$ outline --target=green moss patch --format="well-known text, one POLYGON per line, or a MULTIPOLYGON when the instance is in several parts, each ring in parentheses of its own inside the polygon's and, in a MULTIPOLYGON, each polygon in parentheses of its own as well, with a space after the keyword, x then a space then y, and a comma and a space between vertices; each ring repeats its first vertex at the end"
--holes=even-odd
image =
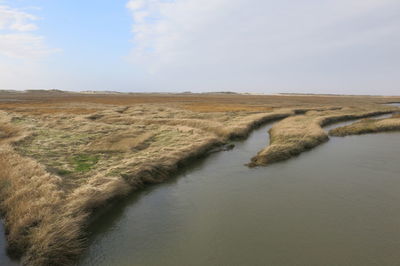
POLYGON ((71 162, 74 166, 74 170, 77 172, 85 172, 89 171, 96 165, 99 160, 99 156, 95 155, 81 154, 79 155, 74 156, 71 158, 71 162))

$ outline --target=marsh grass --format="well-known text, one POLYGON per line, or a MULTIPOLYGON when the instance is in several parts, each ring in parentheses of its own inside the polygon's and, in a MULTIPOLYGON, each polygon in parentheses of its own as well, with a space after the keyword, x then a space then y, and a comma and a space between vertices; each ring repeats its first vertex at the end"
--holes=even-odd
POLYGON ((400 131, 400 115, 396 114, 390 118, 382 119, 364 119, 358 122, 345 126, 336 128, 329 131, 329 135, 333 136, 342 137, 350 135, 358 135, 363 134, 374 133, 394 131, 400 131))
MULTIPOLYGON (((342 121, 357 119, 385 114, 393 112, 393 108, 383 107, 377 106, 373 111, 369 108, 358 107, 324 111, 310 111, 302 115, 287 118, 279 122, 270 129, 270 144, 253 157, 248 165, 252 167, 265 165, 289 159, 317 146, 329 140, 328 134, 324 131, 322 127, 342 121)), ((375 120, 364 119, 363 125, 373 124, 375 120)))
POLYGON ((271 143, 276 155, 285 153, 285 159, 315 145, 328 138, 320 127, 325 123, 348 118, 354 113, 365 114, 365 110, 349 106, 367 104, 370 111, 379 111, 378 103, 388 102, 388 98, 358 97, 227 95, 146 95, 140 94, 118 95, 89 95, 45 92, 35 93, 12 95, 21 102, 0 102, 0 135, 0 210, 3 215, 9 249, 12 254, 21 258, 24 265, 72 265, 85 246, 85 228, 92 213, 111 200, 143 187, 147 184, 162 182, 184 165, 232 139, 246 137, 251 130, 266 122, 282 119, 271 131, 271 143), (351 108, 343 113, 342 107, 351 108))

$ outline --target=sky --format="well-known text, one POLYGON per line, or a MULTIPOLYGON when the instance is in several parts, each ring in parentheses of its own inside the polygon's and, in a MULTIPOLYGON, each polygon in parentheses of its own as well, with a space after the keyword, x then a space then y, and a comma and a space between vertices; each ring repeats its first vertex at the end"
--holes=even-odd
POLYGON ((142 92, 199 92, 222 91, 265 93, 304 93, 400 95, 400 0, 161 0, 0 0, 0 89, 57 89, 75 91, 98 90, 142 92))

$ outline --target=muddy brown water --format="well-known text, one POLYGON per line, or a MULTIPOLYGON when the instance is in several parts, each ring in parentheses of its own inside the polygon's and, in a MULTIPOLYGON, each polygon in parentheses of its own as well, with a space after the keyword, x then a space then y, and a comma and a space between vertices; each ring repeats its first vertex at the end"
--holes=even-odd
MULTIPOLYGON (((400 133, 388 133, 340 138, 332 137, 330 141, 293 159, 266 167, 250 169, 243 165, 268 143, 267 132, 271 125, 255 130, 246 141, 238 142, 233 150, 209 155, 185 168, 167 183, 152 186, 119 202, 101 216, 90 228, 89 247, 80 260, 78 265, 172 265, 325 265, 398 265, 400 261, 400 202, 400 133)), ((8 262, 2 248, 0 255, 0 262, 8 262)), ((345 123, 341 123, 331 127, 341 126, 345 123)))

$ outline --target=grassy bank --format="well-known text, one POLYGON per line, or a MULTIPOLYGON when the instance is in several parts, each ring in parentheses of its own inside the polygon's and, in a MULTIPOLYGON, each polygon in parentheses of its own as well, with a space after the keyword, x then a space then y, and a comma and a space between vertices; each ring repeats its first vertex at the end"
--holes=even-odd
POLYGON ((353 123, 353 124, 341 127, 336 128, 329 131, 329 135, 334 136, 339 136, 341 137, 351 135, 356 135, 372 133, 385 132, 396 131, 400 131, 400 115, 394 115, 390 118, 382 119, 364 119, 358 122, 353 123))
POLYGON ((272 127, 269 132, 270 136, 270 144, 250 160, 249 167, 261 166, 285 160, 297 155, 305 151, 313 148, 329 140, 328 134, 323 129, 324 126, 343 121, 385 114, 392 112, 395 108, 380 106, 372 106, 368 107, 361 107, 345 108, 338 110, 318 111, 310 111, 303 115, 286 118, 272 127))
POLYGON ((292 154, 298 141, 306 148, 312 147, 314 141, 325 141, 326 135, 321 134, 321 125, 346 118, 344 110, 365 115, 369 113, 350 107, 355 104, 377 107, 376 103, 388 102, 387 98, 373 97, 269 96, 221 95, 87 95, 60 93, 30 93, 26 94, 6 95, 11 102, 2 101, 0 105, 0 181, 0 210, 4 221, 10 254, 21 258, 24 265, 71 265, 85 246, 85 229, 90 215, 107 202, 141 188, 147 184, 161 182, 168 178, 182 165, 235 138, 244 138, 256 127, 266 122, 286 118, 273 129, 272 143, 277 144, 290 140, 291 144, 277 149, 292 154))

